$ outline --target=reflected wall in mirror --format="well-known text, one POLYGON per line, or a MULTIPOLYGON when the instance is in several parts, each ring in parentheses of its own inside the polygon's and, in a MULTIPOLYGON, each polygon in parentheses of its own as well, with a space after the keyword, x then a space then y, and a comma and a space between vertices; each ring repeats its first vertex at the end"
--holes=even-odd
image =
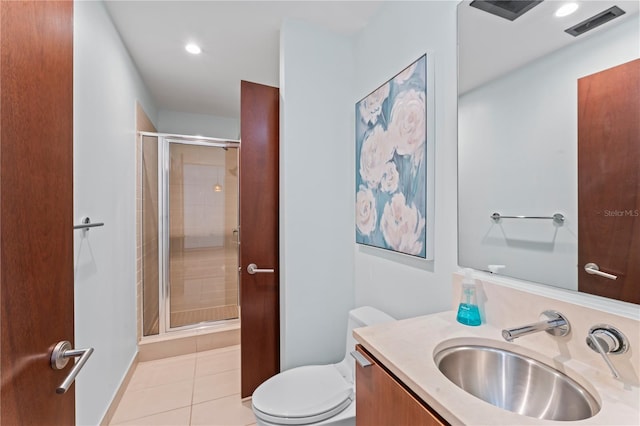
MULTIPOLYGON (((594 181, 578 190, 578 169, 583 176, 606 177, 616 171, 578 164, 578 141, 585 133, 578 110, 578 81, 583 78, 638 59, 640 55, 639 1, 582 1, 574 14, 560 18, 553 15, 563 3, 546 0, 512 21, 470 6, 470 1, 461 2, 458 8, 459 82, 458 114, 459 191, 459 265, 489 272, 489 265, 505 265, 493 271, 512 277, 633 302, 640 303, 640 219, 636 213, 640 208, 640 140, 637 115, 622 132, 612 119, 618 116, 615 110, 603 113, 605 118, 598 133, 609 137, 595 142, 604 150, 621 152, 636 169, 621 176, 632 183, 606 206, 579 207, 578 198, 590 193, 593 199, 602 199, 605 191, 594 181), (614 6, 624 10, 624 14, 576 37, 563 31, 614 6), (607 255, 587 261, 578 258, 579 245, 603 239, 615 244, 605 249, 607 255), (601 271, 619 276, 616 280, 585 273, 586 263, 596 263, 601 271), (578 232, 578 222, 586 223, 589 217, 601 216, 605 221, 586 234, 584 227, 578 232), (613 230, 622 228, 628 237, 618 246, 612 236, 613 230), (546 217, 550 219, 491 218, 495 212, 503 216, 546 217), (596 282, 588 291, 579 283, 586 278, 596 282), (617 290, 635 280, 635 289, 617 290), (564 221, 551 219, 555 213, 563 214, 564 221)), ((630 85, 637 77, 627 73, 617 84, 630 94, 630 106, 638 108, 640 93, 630 85)), ((587 99, 585 106, 595 104, 587 99)))

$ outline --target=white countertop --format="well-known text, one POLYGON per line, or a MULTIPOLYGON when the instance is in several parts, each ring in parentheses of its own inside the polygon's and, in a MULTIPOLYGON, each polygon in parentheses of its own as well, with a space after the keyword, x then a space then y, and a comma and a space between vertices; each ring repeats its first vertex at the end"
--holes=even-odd
POLYGON ((504 341, 501 336, 501 329, 486 324, 476 327, 465 326, 456 322, 454 310, 374 326, 355 329, 353 333, 356 340, 360 343, 395 375, 451 424, 482 425, 550 425, 554 424, 589 425, 640 425, 640 389, 634 381, 625 383, 614 379, 599 364, 597 368, 576 359, 560 345, 556 344, 550 334, 547 338, 523 336, 512 343, 504 341), (543 420, 524 416, 498 408, 462 390, 446 378, 438 369, 433 360, 434 353, 446 346, 454 344, 482 343, 530 356, 563 372, 581 384, 595 396, 602 408, 594 417, 573 422, 543 420))

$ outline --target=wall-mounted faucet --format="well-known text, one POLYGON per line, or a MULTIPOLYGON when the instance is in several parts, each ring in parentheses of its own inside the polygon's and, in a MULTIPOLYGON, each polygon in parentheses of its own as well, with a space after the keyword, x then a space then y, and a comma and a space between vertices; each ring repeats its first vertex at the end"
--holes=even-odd
POLYGON ((570 325, 567 319, 560 313, 556 311, 548 310, 541 313, 540 317, 541 321, 539 322, 513 328, 502 330, 502 336, 505 340, 510 342, 519 337, 537 332, 544 331, 552 335, 561 337, 569 334, 570 330, 570 325))
POLYGON ((609 367, 614 378, 621 378, 620 374, 610 360, 608 355, 622 354, 628 350, 629 345, 628 340, 624 334, 613 326, 603 324, 599 324, 590 329, 586 339, 586 342, 591 349, 600 354, 607 365, 609 367))

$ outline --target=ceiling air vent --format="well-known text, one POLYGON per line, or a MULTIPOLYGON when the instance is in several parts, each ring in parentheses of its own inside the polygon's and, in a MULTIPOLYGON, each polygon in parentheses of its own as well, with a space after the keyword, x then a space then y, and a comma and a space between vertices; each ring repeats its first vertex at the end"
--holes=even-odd
POLYGON ((506 1, 484 0, 475 0, 470 3, 471 6, 495 15, 512 21, 519 17, 543 1, 544 0, 528 0, 506 1))
POLYGON ((593 16, 582 22, 564 31, 575 37, 580 35, 605 23, 615 18, 625 14, 625 11, 614 5, 613 7, 593 16))

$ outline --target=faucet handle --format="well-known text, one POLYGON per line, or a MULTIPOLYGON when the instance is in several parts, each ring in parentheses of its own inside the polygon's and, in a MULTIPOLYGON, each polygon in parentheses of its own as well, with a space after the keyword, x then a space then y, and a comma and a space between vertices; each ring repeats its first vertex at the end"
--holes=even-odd
POLYGON ((621 354, 627 351, 629 346, 628 340, 622 332, 612 326, 604 324, 600 324, 592 327, 589 331, 586 340, 587 345, 594 351, 599 353, 611 371, 614 378, 621 378, 619 373, 609 358, 608 354, 621 354))

